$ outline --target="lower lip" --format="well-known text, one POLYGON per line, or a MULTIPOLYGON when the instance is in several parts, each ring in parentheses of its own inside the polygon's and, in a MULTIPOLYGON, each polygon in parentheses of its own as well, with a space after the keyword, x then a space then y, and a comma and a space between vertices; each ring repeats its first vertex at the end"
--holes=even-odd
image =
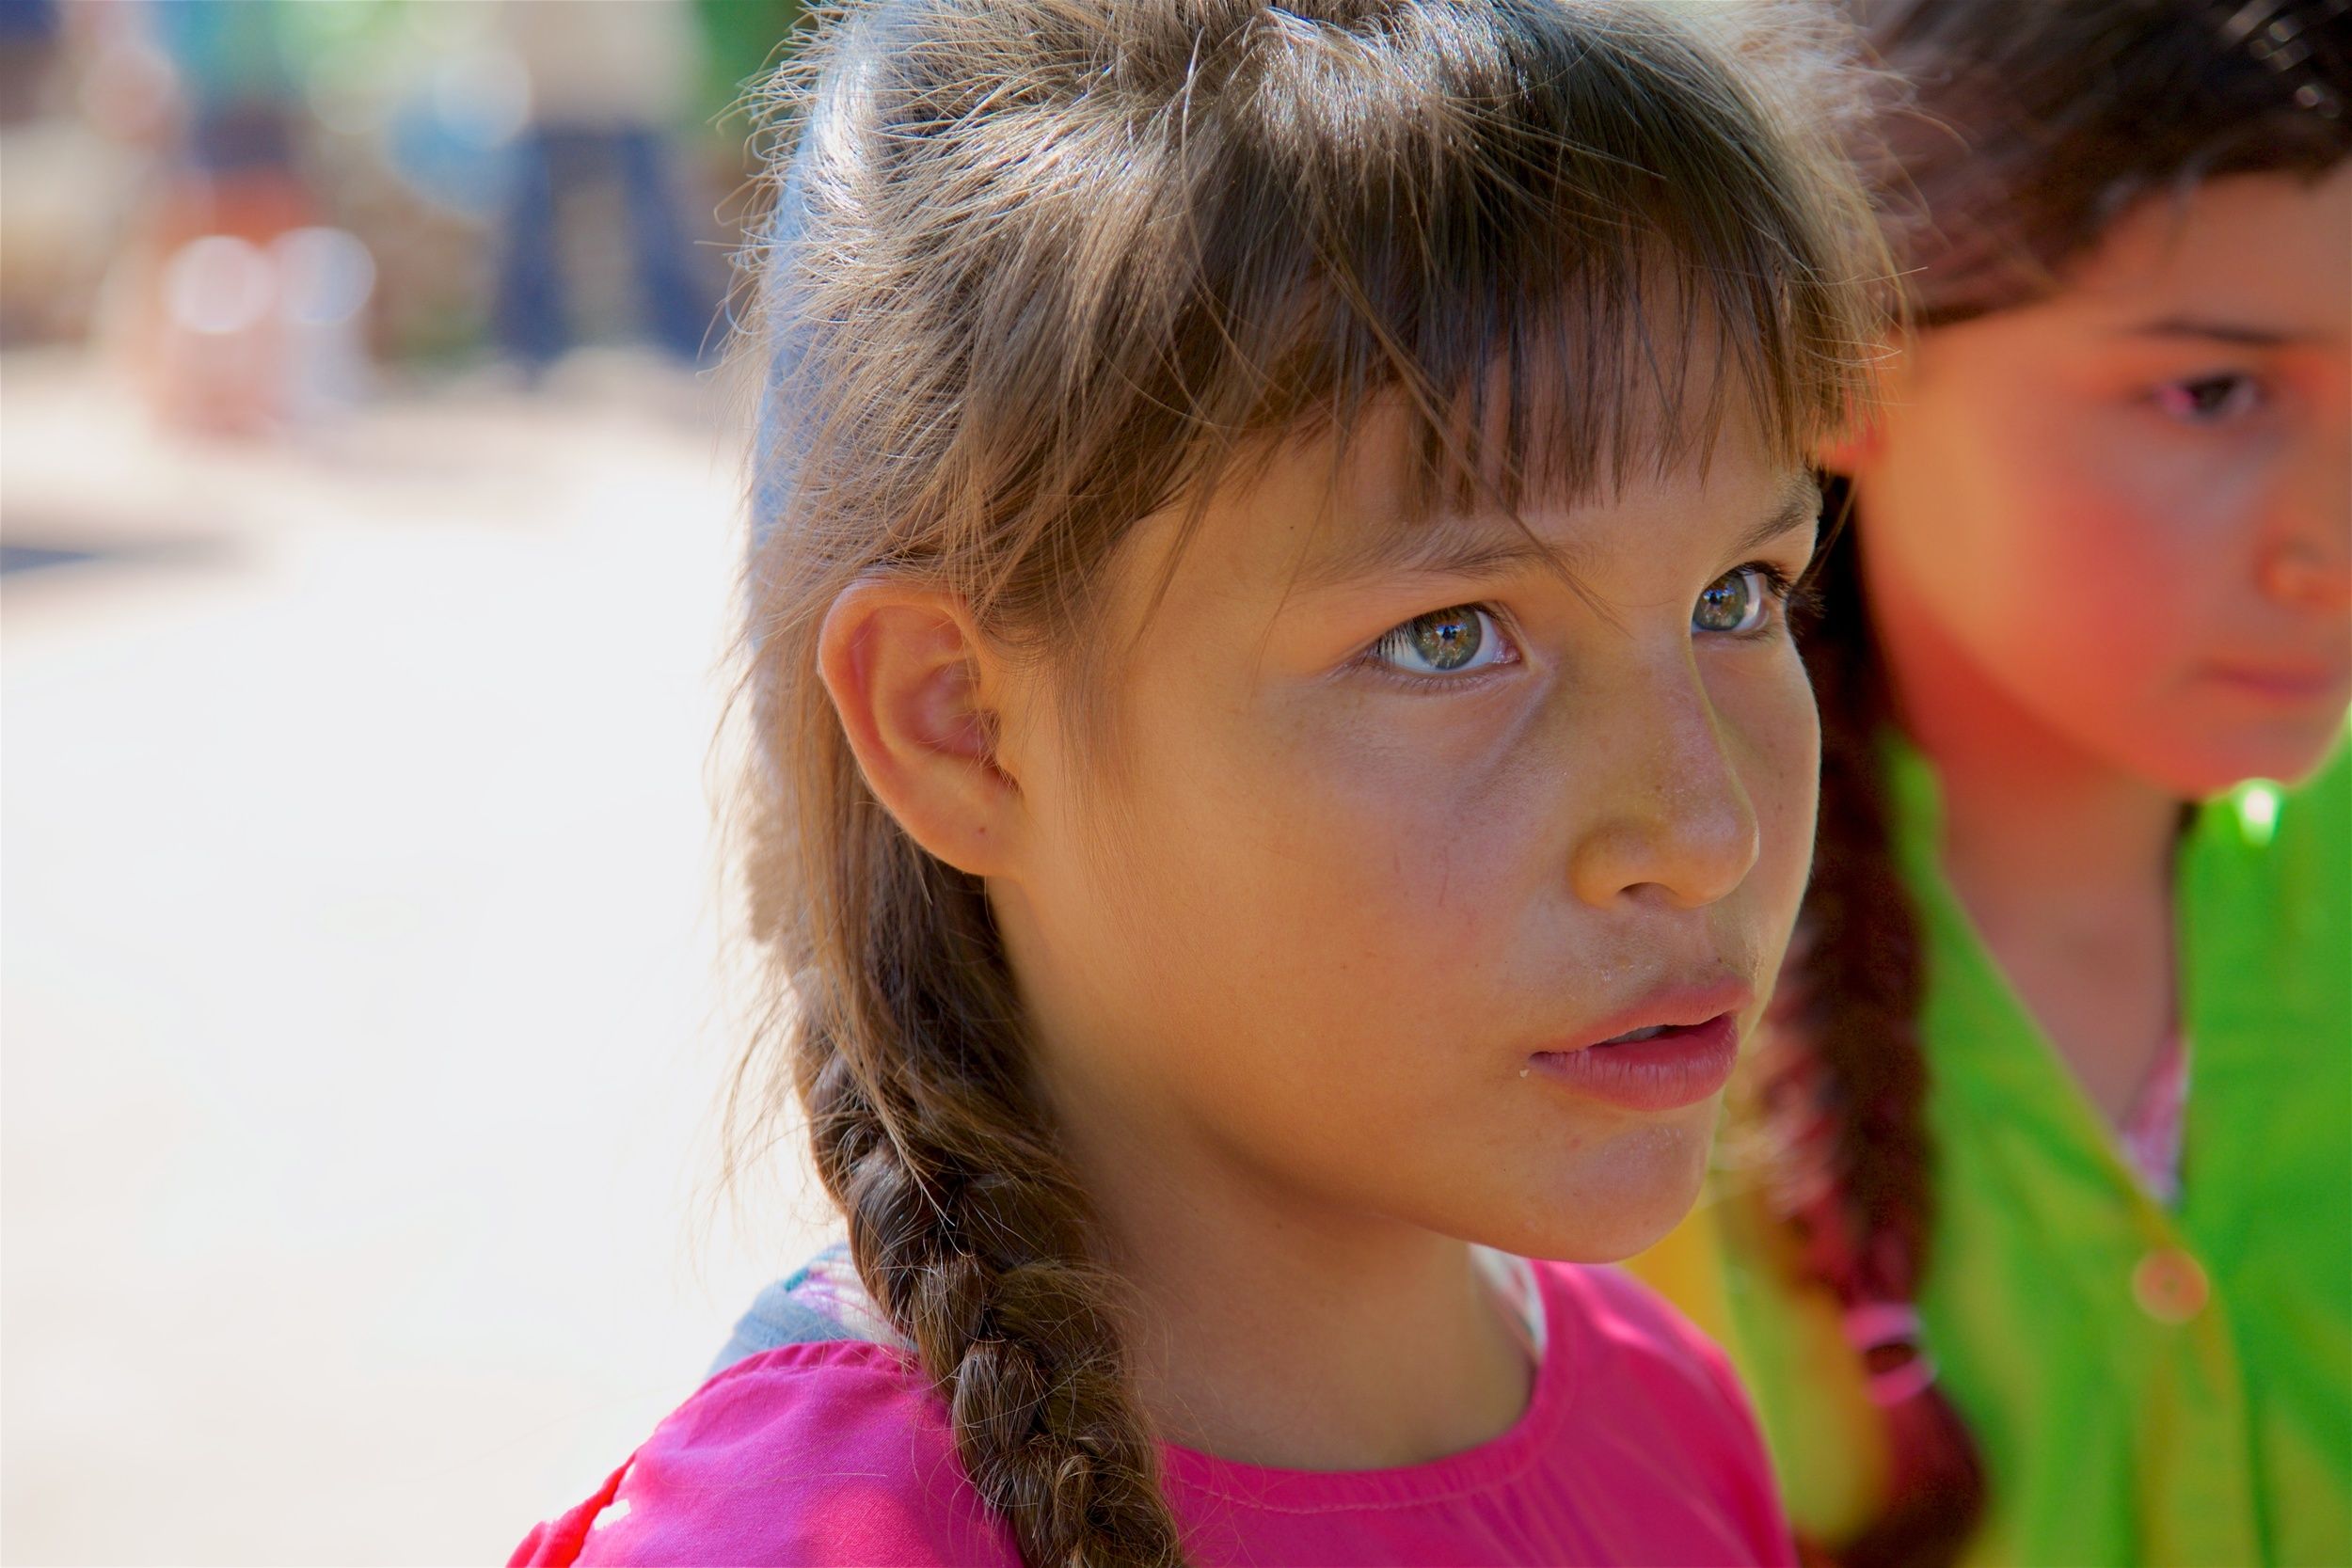
POLYGON ((1533 1069, 1582 1096, 1630 1110, 1657 1112, 1683 1108, 1705 1101, 1725 1088, 1737 1063, 1740 1037, 1735 1018, 1728 1012, 1695 1026, 1677 1028, 1641 1041, 1592 1046, 1573 1051, 1538 1053, 1530 1059, 1533 1069))

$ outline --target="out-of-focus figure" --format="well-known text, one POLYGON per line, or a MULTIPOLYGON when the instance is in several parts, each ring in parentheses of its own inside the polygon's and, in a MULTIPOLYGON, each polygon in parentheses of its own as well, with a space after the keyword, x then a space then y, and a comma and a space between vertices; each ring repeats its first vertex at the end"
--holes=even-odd
POLYGON ((1721 1234, 1650 1264, 1735 1342, 1769 1427, 1797 1526, 1848 1564, 2352 1562, 2352 758, 2343 746, 2352 655, 2352 16, 2344 0, 1865 0, 1855 6, 1895 81, 1870 131, 1915 309, 1914 331, 1888 350, 1883 409, 1820 454, 1853 503, 1807 647, 1822 705, 1825 759, 1817 874, 1708 1227, 1721 1234))
POLYGON ((0 347, 72 335, 87 315, 95 293, 89 282, 93 261, 111 240, 110 224, 125 183, 118 150, 72 113, 75 86, 67 12, 57 0, 0 0, 0 347))
POLYGON ((493 353, 537 373, 577 343, 633 338, 690 365, 715 350, 726 257, 748 223, 749 116, 736 113, 792 37, 797 0, 524 0, 421 6, 389 0, 293 6, 284 0, 0 0, 0 143, 7 150, 8 196, 0 218, 0 339, 11 343, 88 341, 131 375, 158 421, 180 431, 251 435, 288 430, 346 407, 383 380, 463 370, 493 353))
MULTIPOLYGON (((130 211, 121 215, 99 324, 129 360, 158 420, 171 428, 224 435, 266 434, 351 402, 369 379, 364 313, 374 290, 375 261, 358 238, 333 224, 305 167, 303 139, 308 115, 279 0, 185 0, 182 3, 81 7, 69 14, 81 34, 74 103, 97 140, 151 153, 130 211)), ((70 136, 81 128, 60 123, 54 134, 70 136)))
POLYGON ((572 342, 566 303, 584 267, 600 260, 599 247, 569 242, 566 224, 574 198, 617 193, 641 332, 663 349, 691 362, 717 340, 711 326, 717 293, 682 214, 672 136, 693 104, 700 58, 695 16, 685 0, 508 0, 500 12, 504 38, 523 65, 529 90, 529 121, 515 146, 501 245, 496 325, 500 345, 527 367, 545 367, 572 342))
POLYGON ((149 237, 161 265, 151 371, 160 411, 172 423, 224 432, 265 428, 284 413, 279 277, 272 248, 281 237, 316 224, 317 211, 297 167, 295 147, 297 98, 279 33, 278 0, 201 0, 148 7, 148 26, 170 64, 178 111, 175 134, 149 237))

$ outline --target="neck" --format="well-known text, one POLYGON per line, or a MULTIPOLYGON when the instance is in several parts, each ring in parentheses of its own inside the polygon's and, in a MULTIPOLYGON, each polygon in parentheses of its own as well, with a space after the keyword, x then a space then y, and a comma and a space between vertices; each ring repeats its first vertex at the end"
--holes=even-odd
POLYGON ((1226 1459, 1288 1468, 1343 1471, 1419 1464, 1474 1447, 1504 1432, 1526 1406, 1533 1373, 1463 1243, 1411 1226, 1310 1202, 1168 1124, 1096 1114, 1063 1117, 1065 1144, 1081 1167, 1114 1262, 1138 1307, 1133 1357, 1140 1398, 1162 1437, 1226 1459))
POLYGON ((2177 796, 2089 752, 1987 679, 1975 660, 1938 633, 1932 615, 1902 603, 1899 584, 1870 582, 1871 619, 1902 730, 1936 768, 1943 804, 1943 861, 1957 885, 2007 903, 2011 890, 2045 909, 2078 898, 2094 906, 2123 894, 2168 887, 2182 803, 2177 796))

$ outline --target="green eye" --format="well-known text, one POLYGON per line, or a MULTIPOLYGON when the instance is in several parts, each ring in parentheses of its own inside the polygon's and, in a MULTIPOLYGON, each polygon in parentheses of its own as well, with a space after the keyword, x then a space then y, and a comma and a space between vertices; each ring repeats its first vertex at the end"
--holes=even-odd
POLYGON ((1766 571, 1758 566, 1745 566, 1727 574, 1701 592, 1691 620, 1695 630, 1717 633, 1743 633, 1762 626, 1772 609, 1773 594, 1766 571))
POLYGON ((1508 646, 1488 612, 1472 606, 1460 606, 1417 617, 1390 630, 1373 646, 1373 657, 1405 673, 1416 674, 1445 674, 1470 673, 1501 662, 1508 656, 1508 646))

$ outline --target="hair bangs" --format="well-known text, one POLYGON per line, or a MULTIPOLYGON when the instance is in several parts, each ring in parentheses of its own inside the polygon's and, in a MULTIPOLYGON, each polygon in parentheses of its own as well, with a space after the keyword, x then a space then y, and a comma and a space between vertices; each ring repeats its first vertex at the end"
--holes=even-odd
POLYGON ((1571 503, 1707 457, 1731 415, 1744 420, 1777 458, 1795 467, 1866 393, 1867 356, 1876 325, 1855 276, 1869 254, 1867 211, 1791 195, 1757 161, 1772 132, 1768 109, 1678 35, 1627 10, 1595 11, 1551 30, 1454 7, 1405 7, 1352 28, 1278 12, 1255 41, 1255 91, 1220 94, 1218 115, 1189 126, 1187 193, 1216 193, 1190 202, 1198 306, 1168 325, 1220 348, 1180 401, 1196 413, 1197 483, 1216 483, 1239 448, 1329 437, 1343 454, 1375 411, 1396 406, 1407 420, 1408 508, 1519 507, 1534 495, 1571 503))
POLYGON ((1046 7, 1016 41, 985 5, 883 6, 831 40, 859 69, 828 71, 783 186, 769 324, 793 346, 768 441, 784 531, 850 496, 878 531, 843 545, 954 579, 991 621, 1013 629, 1081 630, 1107 540, 1294 440, 1331 436, 1343 449, 1391 404, 1407 416, 1408 509, 1578 499, 1704 456, 1733 412, 1791 465, 1862 396, 1883 257, 1859 188, 1829 179, 1828 132, 1780 101, 1812 92, 1826 57, 1733 6, 1720 17, 1565 0, 1479 7, 1418 0, 1332 0, 1278 8, 1234 0, 1177 6, 1046 7), (840 264, 862 248, 892 256, 892 274, 840 264), (916 13, 930 30, 923 49, 895 47, 916 13), (1003 61, 977 76, 948 66, 1003 61))

